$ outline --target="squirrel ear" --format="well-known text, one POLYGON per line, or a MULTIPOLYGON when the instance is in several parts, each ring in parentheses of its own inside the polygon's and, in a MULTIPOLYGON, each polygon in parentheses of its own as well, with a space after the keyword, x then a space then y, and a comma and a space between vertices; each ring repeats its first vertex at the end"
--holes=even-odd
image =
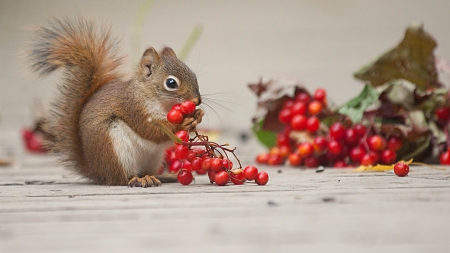
POLYGON ((168 47, 164 47, 161 52, 161 55, 170 56, 177 58, 176 54, 175 53, 172 48, 168 47))
POLYGON ((149 47, 144 53, 141 59, 140 64, 140 70, 141 74, 147 78, 152 74, 151 68, 153 64, 154 64, 159 61, 160 57, 157 51, 152 47, 149 47))

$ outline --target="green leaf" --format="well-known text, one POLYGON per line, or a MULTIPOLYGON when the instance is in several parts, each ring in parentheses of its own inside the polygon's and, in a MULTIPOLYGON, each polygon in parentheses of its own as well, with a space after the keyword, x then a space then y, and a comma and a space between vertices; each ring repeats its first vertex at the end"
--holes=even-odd
POLYGON ((253 133, 255 134, 260 142, 268 148, 273 147, 276 145, 276 140, 277 134, 273 132, 265 130, 264 131, 262 127, 264 123, 264 120, 260 120, 259 122, 255 123, 253 127, 252 128, 253 133))
POLYGON ((360 80, 368 81, 372 86, 376 87, 382 85, 391 80, 398 79, 405 79, 416 85, 419 89, 424 90, 431 87, 440 87, 441 85, 438 80, 438 76, 435 64, 435 58, 433 52, 438 43, 423 29, 423 25, 411 26, 407 29, 403 40, 398 45, 381 56, 373 62, 365 66, 353 75, 360 80))
POLYGON ((352 122, 360 122, 363 116, 365 110, 375 101, 379 99, 379 93, 372 86, 366 85, 361 93, 355 98, 351 100, 339 108, 338 112, 346 115, 351 118, 352 122))

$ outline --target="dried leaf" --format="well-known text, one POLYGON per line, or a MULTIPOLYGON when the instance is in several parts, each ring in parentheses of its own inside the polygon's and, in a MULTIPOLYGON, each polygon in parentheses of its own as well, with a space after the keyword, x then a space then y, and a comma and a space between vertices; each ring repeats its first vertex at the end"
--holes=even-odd
MULTIPOLYGON (((362 165, 351 171, 354 172, 367 172, 365 171, 379 172, 384 171, 393 170, 394 167, 396 163, 389 165, 376 164, 378 165, 372 166, 366 166, 362 165)), ((400 161, 398 162, 403 162, 409 165, 413 162, 413 159, 411 159, 407 161, 400 161)))
POLYGON ((355 73, 354 76, 361 80, 367 81, 373 86, 379 86, 384 84, 389 81, 397 79, 405 79, 416 85, 420 89, 424 90, 431 87, 438 87, 442 86, 439 82, 433 52, 438 43, 423 29, 423 25, 415 26, 411 26, 407 29, 403 40, 394 48, 390 50, 374 61, 355 73))

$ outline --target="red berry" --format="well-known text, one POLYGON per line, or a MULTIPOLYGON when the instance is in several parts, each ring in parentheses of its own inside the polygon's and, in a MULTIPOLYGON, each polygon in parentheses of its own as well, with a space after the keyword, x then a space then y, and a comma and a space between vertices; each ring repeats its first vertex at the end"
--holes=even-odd
POLYGON ((368 166, 372 166, 376 164, 376 162, 374 158, 374 157, 369 154, 364 154, 361 160, 361 165, 368 166))
POLYGON ((189 185, 193 180, 193 176, 191 172, 183 169, 183 170, 180 171, 177 176, 178 182, 179 182, 183 185, 189 185))
POLYGON ((403 142, 400 137, 394 136, 390 136, 387 142, 388 149, 389 149, 395 152, 396 151, 397 151, 402 147, 403 143, 403 142))
POLYGON ((332 124, 329 129, 329 133, 330 137, 334 139, 335 140, 339 141, 344 139, 346 131, 344 126, 340 122, 336 122, 332 124))
POLYGON ((216 172, 214 179, 214 181, 218 186, 222 186, 226 185, 229 181, 230 179, 228 173, 225 171, 219 171, 221 172, 216 172))
POLYGON ((269 177, 267 173, 263 171, 262 171, 258 173, 255 179, 255 182, 259 185, 266 185, 269 179, 269 177))
POLYGON ((450 165, 450 152, 447 151, 443 152, 440 156, 440 164, 445 165, 450 165))
POLYGON ((296 153, 293 153, 288 156, 288 158, 289 164, 293 166, 297 166, 301 165, 302 160, 302 156, 301 158, 300 154, 296 153))
POLYGON ((243 172, 237 174, 231 173, 230 175, 230 179, 233 184, 238 185, 242 185, 246 180, 243 172))
POLYGON ((314 94, 314 99, 315 99, 321 102, 324 102, 326 97, 326 91, 323 89, 320 88, 316 89, 316 90, 314 94))
POLYGON ((265 153, 261 154, 259 154, 256 158, 256 162, 262 164, 267 164, 269 158, 269 154, 265 153))
POLYGON ((356 163, 361 163, 361 160, 362 158, 366 153, 364 149, 360 147, 355 147, 350 151, 350 155, 349 155, 351 160, 356 163))
POLYGON ((277 146, 290 145, 290 140, 288 135, 284 134, 281 134, 281 133, 277 135, 277 146))
POLYGON ((174 162, 169 165, 168 169, 170 173, 174 173, 178 172, 181 168, 182 166, 182 162, 179 160, 175 160, 174 162))
POLYGON ((196 170, 196 173, 200 175, 203 175, 208 173, 209 172, 202 170, 204 169, 199 169, 201 170, 196 170))
POLYGON ((307 107, 306 103, 300 101, 296 101, 293 105, 291 109, 292 115, 306 115, 307 107))
POLYGON ((343 147, 341 143, 335 140, 331 140, 328 144, 328 148, 329 152, 330 152, 335 155, 340 155, 342 153, 343 149, 343 147))
POLYGON ((167 119, 170 123, 174 124, 178 124, 182 122, 184 117, 183 113, 181 111, 172 109, 172 110, 169 111, 167 115, 167 119))
POLYGON ((195 171, 203 170, 202 169, 202 159, 198 157, 195 157, 195 158, 191 160, 191 169, 195 171))
POLYGON ((224 169, 228 170, 232 169, 233 165, 232 161, 229 160, 225 158, 223 159, 222 160, 222 165, 224 169))
POLYGON ((182 111, 181 110, 181 104, 176 104, 174 105, 173 105, 171 109, 174 110, 182 111))
POLYGON ((344 162, 346 161, 340 160, 339 160, 335 162, 333 166, 333 167, 338 168, 344 168, 349 166, 344 162))
POLYGON ((405 163, 399 162, 394 165, 394 172, 397 176, 402 177, 408 175, 409 171, 409 165, 405 163))
POLYGON ((438 120, 445 121, 449 119, 450 115, 450 108, 448 107, 440 107, 435 110, 435 114, 438 120))
POLYGON ((268 159, 267 164, 272 165, 281 165, 284 161, 283 156, 282 158, 281 154, 269 154, 269 155, 268 159))
POLYGON ((362 137, 366 134, 367 130, 366 126, 361 123, 356 123, 358 124, 355 124, 353 128, 355 131, 357 135, 357 136, 361 138, 362 137))
POLYGON ((299 114, 297 115, 296 115, 291 119, 290 123, 293 130, 304 130, 306 128, 307 122, 307 117, 303 115, 299 114))
POLYGON ((374 135, 369 138, 367 142, 370 149, 377 152, 380 152, 386 149, 387 144, 385 139, 382 136, 378 135, 374 135))
POLYGON ((255 179, 258 173, 258 169, 255 167, 251 165, 249 165, 244 168, 244 175, 247 180, 251 181, 255 179))
POLYGON ((351 128, 349 129, 346 130, 346 131, 344 140, 346 144, 350 146, 354 146, 358 142, 359 138, 357 135, 355 130, 351 128))
POLYGON ((174 153, 175 151, 175 157, 181 160, 182 160, 186 159, 188 155, 189 149, 187 146, 181 145, 177 145, 175 148, 174 153))
POLYGON ((298 146, 298 154, 302 157, 304 158, 309 157, 313 155, 314 151, 313 145, 312 145, 309 143, 303 143, 298 146))
POLYGON ((313 156, 314 157, 309 157, 305 159, 305 166, 308 168, 315 168, 319 166, 319 162, 320 163, 318 158, 313 156))
POLYGON ((322 136, 316 136, 314 140, 312 145, 315 153, 316 154, 318 155, 323 154, 326 152, 328 146, 328 142, 326 138, 322 136))
POLYGON ((218 158, 214 158, 211 160, 210 167, 211 165, 211 170, 215 172, 218 172, 223 171, 224 168, 223 167, 222 159, 218 158))
POLYGON ((306 128, 309 132, 314 133, 319 129, 320 122, 318 118, 314 116, 308 118, 306 126, 306 128))
POLYGON ((210 180, 211 183, 214 183, 215 179, 215 175, 216 173, 211 170, 209 171, 208 172, 208 176, 210 180))
POLYGON ((298 101, 300 101, 306 104, 310 101, 310 97, 307 93, 303 92, 298 93, 295 97, 295 100, 298 101))
POLYGON ((384 150, 381 154, 381 162, 384 164, 392 164, 396 162, 397 156, 395 152, 391 150, 387 149, 388 150, 384 150))
POLYGON ((187 131, 181 130, 182 131, 178 131, 175 135, 183 141, 185 142, 189 141, 189 135, 187 131))
POLYGON ((191 114, 195 111, 196 105, 191 101, 186 101, 182 103, 181 102, 180 109, 181 107, 181 112, 186 115, 190 115, 191 114))
POLYGON ((189 161, 185 160, 183 161, 182 162, 182 167, 180 168, 185 169, 189 171, 192 171, 191 163, 189 161))
POLYGON ((285 124, 289 123, 292 118, 292 114, 290 109, 282 109, 279 113, 278 118, 280 122, 285 124))
POLYGON ((210 171, 211 169, 211 160, 213 159, 209 158, 204 158, 202 161, 202 169, 205 171, 210 171))
POLYGON ((317 101, 318 100, 314 100, 310 102, 308 106, 308 111, 310 115, 317 115, 321 112, 323 107, 321 102, 317 101))

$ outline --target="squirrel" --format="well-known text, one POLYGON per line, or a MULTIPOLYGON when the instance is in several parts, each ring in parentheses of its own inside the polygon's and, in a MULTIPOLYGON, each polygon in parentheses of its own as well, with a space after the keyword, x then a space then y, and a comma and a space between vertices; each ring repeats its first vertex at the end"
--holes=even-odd
POLYGON ((176 55, 170 47, 164 47, 159 53, 151 46, 144 51, 134 75, 127 79, 119 70, 123 57, 118 54, 119 40, 111 34, 111 29, 97 26, 94 22, 82 17, 77 18, 49 19, 49 27, 38 27, 35 31, 37 37, 31 44, 31 49, 27 56, 31 70, 41 76, 46 76, 61 68, 63 74, 61 83, 57 87, 59 92, 51 105, 51 110, 42 127, 51 136, 46 146, 50 151, 59 155, 62 162, 77 174, 91 180, 94 184, 140 187, 160 186, 162 182, 176 182, 176 174, 157 175, 158 170, 162 165, 166 148, 174 144, 172 140, 158 127, 151 122, 156 121, 173 132, 181 130, 193 130, 202 120, 204 113, 202 109, 196 109, 192 115, 188 116, 179 124, 175 125, 167 121, 166 115, 173 105, 189 100, 198 105, 202 104, 196 75, 176 55))

